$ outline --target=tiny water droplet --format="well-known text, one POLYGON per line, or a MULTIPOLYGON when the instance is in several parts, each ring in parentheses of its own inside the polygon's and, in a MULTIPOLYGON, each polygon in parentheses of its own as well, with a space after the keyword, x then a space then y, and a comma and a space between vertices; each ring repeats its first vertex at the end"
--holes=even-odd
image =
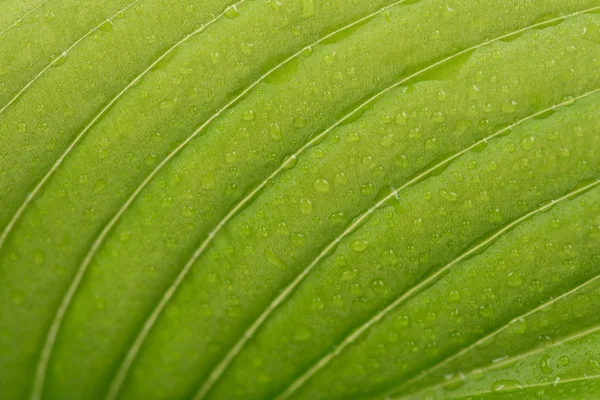
POLYGON ((322 193, 326 193, 330 191, 331 187, 330 183, 327 180, 323 179, 317 179, 314 183, 314 189, 318 192, 322 193))
POLYGON ((362 252, 367 249, 368 245, 368 242, 365 240, 356 240, 351 243, 351 248, 356 252, 362 252))

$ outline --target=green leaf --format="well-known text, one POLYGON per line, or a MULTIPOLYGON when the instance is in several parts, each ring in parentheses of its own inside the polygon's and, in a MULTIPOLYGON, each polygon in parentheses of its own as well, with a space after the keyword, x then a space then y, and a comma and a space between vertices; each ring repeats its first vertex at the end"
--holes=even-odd
POLYGON ((0 398, 5 399, 544 399, 592 399, 600 396, 600 167, 600 3, 596 0, 368 0, 105 0, 97 2, 66 0, 0 0, 0 398))

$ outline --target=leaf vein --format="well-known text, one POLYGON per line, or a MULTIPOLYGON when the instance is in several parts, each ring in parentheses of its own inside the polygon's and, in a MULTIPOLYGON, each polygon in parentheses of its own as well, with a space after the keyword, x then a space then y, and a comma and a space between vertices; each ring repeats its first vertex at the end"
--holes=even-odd
MULTIPOLYGON (((64 316, 92 258, 99 248, 105 236, 123 212, 120 212, 102 232, 98 240, 94 243, 77 272, 73 281, 64 297, 51 325, 42 349, 36 370, 32 392, 30 400, 39 400, 42 393, 48 364, 57 335, 64 316)), ((137 81, 170 53, 193 36, 201 32, 224 16, 229 9, 246 1, 242 0, 228 7, 221 13, 201 27, 183 38, 164 53, 108 103, 80 133, 29 195, 21 206, 0 237, 0 249, 7 236, 28 205, 73 149, 89 129, 100 119, 102 115, 124 95, 127 90, 134 86, 137 81)), ((126 208, 134 200, 130 199, 126 204, 126 208)), ((138 189, 134 194, 136 196, 142 189, 138 189)), ((144 183, 148 182, 153 176, 152 174, 144 183)))
POLYGON ((21 17, 16 20, 9 26, 0 32, 0 36, 4 35, 5 33, 16 26, 25 18, 29 15, 37 10, 49 1, 50 0, 44 0, 43 2, 36 6, 34 8, 27 12, 21 17))
POLYGON ((244 2, 246 0, 241 0, 227 8, 220 14, 195 31, 187 35, 171 47, 153 62, 140 74, 135 78, 104 107, 96 114, 90 122, 75 138, 46 174, 29 194, 14 215, 0 235, 0 249, 1 249, 9 234, 28 206, 45 184, 52 176, 60 166, 64 160, 71 152, 85 135, 104 115, 113 105, 117 103, 126 92, 131 88, 135 86, 138 81, 156 65, 166 57, 178 47, 195 35, 201 32, 224 16, 228 9, 244 2))
MULTIPOLYGON (((191 268, 193 264, 200 256, 214 237, 237 212, 258 193, 286 167, 287 159, 251 192, 244 198, 220 221, 207 238, 194 253, 174 282, 169 288, 143 327, 134 344, 127 357, 131 359, 131 364, 147 335, 160 314, 191 268)), ((391 90, 428 71, 471 51, 536 27, 599 9, 600 6, 588 9, 538 23, 529 26, 481 43, 458 52, 434 63, 406 77, 377 93, 364 102, 360 104, 328 128, 310 140, 291 156, 292 160, 318 142, 335 128, 364 108, 391 90)), ((325 254, 343 238, 343 236, 338 238, 319 255, 317 259, 302 272, 276 299, 258 318, 211 373, 194 398, 198 400, 203 399, 245 344, 273 310, 288 296, 325 254)), ((415 182, 411 181, 384 199, 386 201, 400 190, 415 182)), ((379 11, 362 19, 366 19, 401 2, 385 7, 379 11)), ((381 205, 379 203, 363 215, 366 217, 381 205)), ((361 218, 348 229, 352 229, 362 222, 361 218)), ((343 29, 348 28, 363 20, 360 20, 343 29)), ((344 231, 344 236, 351 232, 344 231)), ((474 145, 464 151, 469 151, 474 145)), ((443 164, 439 163, 434 169, 443 164)), ((426 173, 433 171, 429 169, 426 173)))
POLYGON ((370 319, 355 330, 330 352, 315 363, 313 367, 303 374, 297 379, 276 398, 276 400, 285 399, 295 392, 313 376, 330 362, 334 358, 363 334, 372 326, 380 321, 390 312, 429 285, 435 282, 441 277, 453 266, 463 261, 479 251, 484 249, 521 223, 561 202, 581 194, 600 184, 600 179, 596 179, 595 181, 535 209, 515 220, 505 225, 488 238, 475 246, 468 249, 456 258, 416 285, 410 288, 394 301, 377 313, 370 319))
MULTIPOLYGON (((587 329, 567 336, 559 340, 545 346, 541 346, 537 348, 519 354, 496 363, 491 362, 480 368, 475 368, 484 372, 485 372, 511 365, 517 361, 521 360, 528 357, 565 344, 582 339, 586 337, 600 332, 600 326, 597 325, 587 329)), ((388 394, 384 395, 386 400, 400 400, 413 395, 435 388, 441 387, 444 383, 444 382, 423 388, 417 392, 412 394, 402 395, 399 397, 390 397, 388 394)), ((584 377, 576 380, 583 380, 588 379, 588 377, 584 377)), ((475 371, 475 369, 466 372, 465 374, 475 371)), ((536 387, 538 386, 532 385, 530 387, 536 387)))
MULTIPOLYGON (((116 18, 119 14, 124 12, 131 7, 141 0, 136 0, 131 3, 95 27, 90 30, 66 49, 60 53, 62 55, 55 58, 45 67, 31 80, 8 101, 0 110, 0 115, 12 104, 34 83, 48 70, 60 60, 61 56, 64 56, 84 40, 99 29, 104 23, 109 22, 116 18)), ((0 245, 2 242, 0 239, 0 245)))
MULTIPOLYGON (((256 194, 277 174, 284 169, 284 163, 247 196, 241 201, 220 221, 186 264, 174 282, 165 293, 149 318, 145 323, 132 346, 128 351, 126 357, 109 390, 107 400, 116 398, 122 384, 146 337, 162 311, 181 283, 184 279, 192 265, 224 225, 256 194)), ((316 45, 350 28, 375 16, 385 10, 402 3, 407 0, 399 0, 326 35, 295 53, 271 69, 245 89, 210 118, 160 163, 130 198, 112 221, 113 225, 116 221, 158 171, 186 146, 192 139, 215 119, 245 95, 253 88, 277 70, 303 53, 306 49, 316 45)), ((300 150, 305 150, 306 146, 300 150)))
MULTIPOLYGON (((574 101, 587 97, 600 91, 599 88, 578 97, 553 106, 533 114, 512 124, 497 132, 485 138, 441 161, 424 172, 414 177, 380 201, 367 211, 359 215, 359 216, 352 225, 325 248, 310 265, 303 270, 294 280, 267 308, 236 343, 217 367, 214 371, 219 371, 218 375, 213 376, 214 372, 210 375, 215 381, 224 371, 235 357, 241 350, 245 344, 254 334, 262 324, 275 309, 279 307, 311 271, 322 258, 327 254, 346 236, 355 230, 369 215, 394 196, 397 196, 399 192, 423 179, 435 171, 476 147, 512 129, 520 124, 544 114, 558 107, 571 104, 574 101)), ((196 400, 200 400, 208 392, 208 388, 200 391, 196 400)), ((321 139, 321 134, 315 138, 315 142, 321 139)), ((261 186, 254 190, 256 191, 260 190, 261 186)), ((254 192, 249 195, 255 194, 254 192)))
MULTIPOLYGON (((464 347, 457 352, 439 361, 431 367, 423 371, 416 376, 402 383, 401 387, 405 386, 418 381, 447 363, 460 357, 477 347, 487 340, 499 334, 507 329, 514 324, 542 310, 551 306, 557 302, 574 294, 600 279, 600 274, 598 274, 555 298, 550 298, 549 300, 518 316, 513 318, 493 331, 478 339, 469 345, 464 347)), ((420 391, 428 389, 429 386, 418 390, 420 391)), ((393 389, 387 392, 390 393, 398 389, 393 389)), ((432 387, 436 385, 431 385, 432 387)))

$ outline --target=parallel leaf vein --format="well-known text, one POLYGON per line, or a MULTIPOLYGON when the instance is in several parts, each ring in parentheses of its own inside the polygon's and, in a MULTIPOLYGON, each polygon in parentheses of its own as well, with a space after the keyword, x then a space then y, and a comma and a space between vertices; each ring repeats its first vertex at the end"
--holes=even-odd
MULTIPOLYGON (((539 347, 519 354, 496 363, 492 362, 482 367, 477 369, 485 373, 489 371, 503 368, 513 364, 518 361, 526 358, 569 343, 580 340, 600 332, 600 326, 597 325, 567 336, 559 340, 544 346, 539 347)), ((432 389, 441 387, 444 383, 443 382, 435 385, 425 387, 415 393, 411 394, 402 395, 398 397, 393 397, 389 394, 384 397, 387 400, 401 400, 412 396, 416 394, 422 393, 432 389)), ((586 376, 584 377, 571 380, 574 381, 579 381, 596 378, 596 376, 591 377, 586 376)), ((534 384, 535 385, 521 385, 524 387, 540 387, 534 384)), ((463 373, 463 375, 467 375, 475 370, 475 369, 463 373)), ((562 383, 567 383, 569 380, 563 380, 562 383)))
MULTIPOLYGON (((68 48, 61 52, 61 55, 55 58, 35 76, 6 103, 0 110, 0 115, 12 104, 47 71, 58 62, 61 58, 65 56, 80 43, 99 29, 104 23, 113 21, 118 16, 140 1, 141 0, 136 0, 131 3, 95 27, 90 30, 71 45, 68 48)), ((2 242, 0 238, 0 247, 2 242)))
POLYGON ((0 36, 4 35, 7 32, 16 26, 25 18, 37 10, 49 1, 50 0, 44 0, 43 2, 38 5, 34 7, 29 11, 24 14, 24 15, 17 19, 10 25, 6 28, 4 30, 0 31, 0 36))
MULTIPOLYGON (((26 199, 0 236, 0 249, 8 234, 33 199, 87 132, 101 117, 109 109, 143 76, 178 47, 187 41, 193 36, 201 32, 224 16, 230 8, 242 3, 246 0, 240 0, 227 8, 221 13, 201 27, 185 37, 170 48, 159 57, 145 70, 139 75, 105 106, 79 134, 26 199)), ((115 218, 108 228, 102 231, 100 239, 95 242, 77 272, 73 281, 64 297, 51 325, 47 336, 37 365, 31 398, 33 400, 39 400, 42 393, 48 364, 60 325, 75 293, 93 256, 99 248, 104 238, 116 220, 115 218)), ((140 189, 135 193, 135 197, 139 193, 140 189)), ((132 204, 130 200, 126 205, 132 204)))
POLYGON ((559 203, 577 196, 599 185, 600 185, 600 178, 558 199, 554 200, 535 209, 502 227, 487 239, 468 249, 456 258, 426 278, 410 288, 399 297, 383 309, 378 312, 370 319, 355 330, 330 352, 315 363, 307 372, 303 374, 297 379, 275 399, 280 400, 285 399, 295 392, 309 380, 313 376, 324 367, 333 359, 339 355, 342 351, 365 333, 368 329, 380 321, 390 312, 413 296, 432 284, 442 277, 450 268, 487 247, 520 224, 537 214, 551 208, 555 205, 559 203))
MULTIPOLYGON (((366 219, 370 214, 405 188, 411 185, 470 150, 530 119, 537 117, 559 106, 570 104, 571 100, 540 111, 482 140, 442 161, 409 181, 366 212, 360 215, 354 223, 328 246, 321 253, 278 297, 259 317, 227 354, 213 372, 197 394, 196 400, 202 399, 249 339, 274 309, 293 291, 315 266, 319 260, 366 219)), ((591 9, 536 24, 475 46, 459 52, 419 71, 376 94, 330 127, 305 144, 302 148, 292 155, 291 158, 296 158, 305 150, 317 143, 332 130, 359 111, 389 91, 433 68, 482 46, 501 40, 526 30, 587 12, 600 8, 596 7, 591 9)), ((192 258, 186 267, 196 261, 207 246, 212 237, 249 201, 285 168, 286 163, 284 163, 260 184, 234 208, 229 213, 194 254, 192 258)), ((598 92, 600 88, 576 98, 583 98, 598 92)))
MULTIPOLYGON (((573 295, 592 284, 600 279, 600 274, 598 274, 557 297, 551 298, 535 307, 518 316, 513 318, 493 331, 485 335, 464 347, 458 351, 439 361, 431 367, 423 371, 416 376, 402 383, 401 387, 405 387, 425 377, 449 362, 457 359, 466 354, 470 351, 476 348, 488 340, 501 333, 520 321, 542 310, 551 306, 557 302, 573 295)), ((398 389, 392 389, 389 393, 396 391, 398 389)))

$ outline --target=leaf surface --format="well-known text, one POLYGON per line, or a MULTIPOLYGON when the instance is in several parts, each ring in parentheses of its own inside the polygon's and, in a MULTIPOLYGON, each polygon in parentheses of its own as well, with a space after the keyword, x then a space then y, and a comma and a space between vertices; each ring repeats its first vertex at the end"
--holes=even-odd
POLYGON ((61 0, 27 2, 0 0, 0 40, 0 394, 7 399, 586 399, 598 397, 600 318, 595 307, 600 291, 600 5, 597 1, 347 0, 167 0, 80 2, 61 0))

